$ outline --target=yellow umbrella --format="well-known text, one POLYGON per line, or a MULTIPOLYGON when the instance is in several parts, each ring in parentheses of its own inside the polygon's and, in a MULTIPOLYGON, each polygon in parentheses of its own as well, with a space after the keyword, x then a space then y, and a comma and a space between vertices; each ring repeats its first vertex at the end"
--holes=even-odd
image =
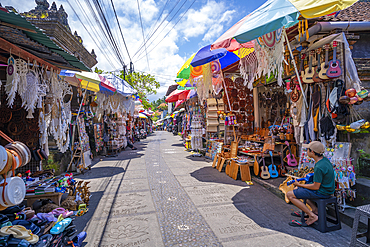
POLYGON ((191 63, 193 59, 196 54, 194 53, 184 64, 181 68, 177 74, 177 78, 189 79, 190 75, 190 67, 191 67, 190 63, 191 63))

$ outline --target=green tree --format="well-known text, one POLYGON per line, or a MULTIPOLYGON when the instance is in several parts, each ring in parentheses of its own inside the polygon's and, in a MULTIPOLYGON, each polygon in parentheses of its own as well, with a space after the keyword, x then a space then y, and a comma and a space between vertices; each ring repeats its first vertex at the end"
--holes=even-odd
POLYGON ((102 70, 98 69, 98 67, 95 67, 95 68, 94 72, 98 74, 102 74, 105 72, 102 70))
POLYGON ((124 78, 124 73, 122 70, 120 73, 120 78, 124 79, 138 92, 138 95, 142 101, 142 103, 145 109, 148 109, 154 107, 149 102, 147 98, 150 95, 155 94, 158 92, 156 90, 160 87, 160 83, 155 80, 154 76, 150 75, 151 74, 146 74, 139 72, 134 72, 130 74, 126 74, 126 77, 124 78))

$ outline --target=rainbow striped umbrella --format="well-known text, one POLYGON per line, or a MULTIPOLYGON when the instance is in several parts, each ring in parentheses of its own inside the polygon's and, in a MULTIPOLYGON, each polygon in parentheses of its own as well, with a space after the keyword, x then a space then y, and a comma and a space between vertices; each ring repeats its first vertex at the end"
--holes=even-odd
MULTIPOLYGON (((227 48, 235 44, 231 39, 235 39, 238 43, 243 44, 285 27, 290 27, 296 24, 300 15, 307 19, 321 17, 344 9, 349 7, 358 0, 267 0, 264 4, 247 16, 242 19, 226 32, 212 45, 212 49, 227 48)), ((279 32, 275 35, 281 35, 279 32)))

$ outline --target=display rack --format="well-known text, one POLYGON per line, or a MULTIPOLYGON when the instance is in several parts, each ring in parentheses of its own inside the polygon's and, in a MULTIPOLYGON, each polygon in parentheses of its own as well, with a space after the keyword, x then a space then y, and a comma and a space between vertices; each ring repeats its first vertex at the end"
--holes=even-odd
POLYGON ((103 124, 99 123, 95 123, 97 124, 94 124, 94 135, 96 148, 96 152, 100 152, 102 149, 104 145, 103 138, 103 124))

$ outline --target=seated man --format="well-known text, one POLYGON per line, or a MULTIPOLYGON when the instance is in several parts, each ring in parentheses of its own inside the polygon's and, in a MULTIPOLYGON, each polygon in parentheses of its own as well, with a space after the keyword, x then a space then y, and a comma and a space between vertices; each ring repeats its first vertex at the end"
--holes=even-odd
POLYGON ((309 217, 306 221, 306 225, 310 225, 319 219, 317 215, 318 210, 315 204, 308 199, 329 198, 334 193, 335 189, 335 178, 334 173, 333 166, 327 158, 322 156, 325 151, 324 145, 318 141, 314 141, 308 144, 303 144, 303 147, 307 147, 307 156, 315 160, 314 175, 312 184, 299 184, 296 180, 293 184, 299 188, 292 191, 287 192, 287 197, 293 204, 306 213, 309 217), (307 203, 312 209, 312 211, 308 209, 308 207, 299 199, 307 199, 307 203))

